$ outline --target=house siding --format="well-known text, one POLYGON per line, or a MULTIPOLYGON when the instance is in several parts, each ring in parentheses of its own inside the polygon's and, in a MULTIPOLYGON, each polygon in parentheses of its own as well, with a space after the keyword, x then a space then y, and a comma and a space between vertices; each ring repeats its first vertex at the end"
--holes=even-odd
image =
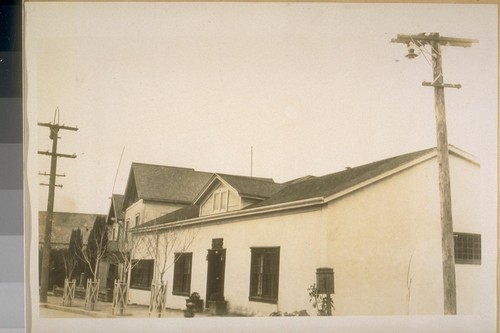
POLYGON ((135 216, 140 213, 140 225, 151 220, 159 217, 163 214, 167 214, 174 211, 180 209, 186 205, 179 204, 165 203, 148 201, 141 199, 126 209, 125 220, 129 219, 130 223, 129 227, 131 228, 136 226, 135 223, 135 216))
POLYGON ((213 207, 214 196, 213 193, 219 190, 227 190, 228 194, 227 211, 233 211, 241 209, 241 200, 238 194, 226 186, 220 184, 214 188, 209 194, 206 199, 201 205, 200 212, 200 216, 205 216, 214 214, 213 207))

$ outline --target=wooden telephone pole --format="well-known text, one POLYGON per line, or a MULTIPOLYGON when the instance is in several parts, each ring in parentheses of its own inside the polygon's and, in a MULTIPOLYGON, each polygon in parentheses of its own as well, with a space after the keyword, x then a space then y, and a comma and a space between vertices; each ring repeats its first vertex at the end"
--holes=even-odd
POLYGON ((56 114, 58 117, 58 109, 56 109, 54 120, 54 124, 50 123, 42 123, 38 122, 38 125, 44 127, 48 127, 50 131, 50 138, 52 141, 52 151, 38 151, 38 154, 51 156, 51 167, 50 174, 44 173, 40 175, 49 175, 49 184, 40 183, 40 185, 48 186, 49 190, 47 208, 47 212, 45 225, 44 240, 42 259, 42 265, 40 293, 40 302, 43 303, 47 302, 48 281, 50 261, 51 239, 53 217, 54 203, 55 187, 62 187, 62 185, 55 185, 56 176, 65 176, 63 175, 57 175, 56 171, 57 167, 57 157, 76 158, 76 154, 70 155, 57 153, 58 135, 59 130, 66 130, 77 131, 79 128, 60 125, 56 120, 56 114))
POLYGON ((441 51, 441 46, 469 47, 478 40, 458 38, 443 37, 437 33, 408 35, 397 35, 397 38, 391 40, 392 43, 399 43, 406 44, 409 49, 409 53, 406 57, 411 59, 417 56, 413 47, 422 48, 429 45, 431 50, 433 73, 433 82, 423 82, 422 85, 434 87, 436 126, 437 134, 437 157, 439 168, 439 181, 442 245, 444 308, 444 314, 456 314, 456 286, 453 230, 451 200, 448 147, 445 108, 444 88, 461 88, 461 84, 448 84, 444 83, 443 77, 441 51))

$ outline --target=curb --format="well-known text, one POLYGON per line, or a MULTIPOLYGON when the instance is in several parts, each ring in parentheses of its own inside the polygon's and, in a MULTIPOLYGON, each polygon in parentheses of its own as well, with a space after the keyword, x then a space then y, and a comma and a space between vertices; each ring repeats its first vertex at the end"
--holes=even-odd
POLYGON ((117 317, 111 314, 104 313, 99 310, 93 311, 76 308, 71 307, 67 307, 59 305, 56 305, 48 303, 40 303, 40 307, 57 310, 60 311, 73 313, 87 316, 97 318, 113 318, 117 317))

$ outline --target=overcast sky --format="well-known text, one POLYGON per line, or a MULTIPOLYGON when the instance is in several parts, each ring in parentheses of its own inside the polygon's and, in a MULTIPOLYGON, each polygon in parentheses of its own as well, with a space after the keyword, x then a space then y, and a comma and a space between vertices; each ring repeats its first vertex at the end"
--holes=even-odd
MULTIPOLYGON (((432 81, 432 69, 423 54, 411 61, 405 58, 406 46, 389 42, 398 34, 437 32, 444 36, 480 39, 472 48, 446 47, 443 51, 444 80, 448 83, 461 83, 462 89, 446 89, 449 143, 478 157, 485 170, 494 170, 497 116, 497 7, 485 5, 449 5, 286 3, 149 3, 68 4, 30 3, 27 9, 27 107, 30 117, 31 155, 36 163, 27 170, 32 174, 50 170, 50 158, 36 155, 36 149, 51 150, 48 128, 37 128, 36 121, 51 122, 56 108, 60 109, 60 123, 80 127, 78 132, 60 131, 59 153, 78 154, 76 159, 59 158, 58 171, 67 175, 57 181, 65 187, 56 189, 55 211, 107 213, 112 192, 123 194, 131 163, 138 162, 193 168, 202 171, 250 175, 250 150, 253 145, 253 176, 271 177, 280 182, 310 174, 318 176, 397 155, 436 146, 433 89, 421 85, 422 81, 432 81)), ((48 188, 40 187, 38 197, 39 210, 46 210, 48 188)), ((48 182, 48 177, 36 176, 35 182, 48 182)))

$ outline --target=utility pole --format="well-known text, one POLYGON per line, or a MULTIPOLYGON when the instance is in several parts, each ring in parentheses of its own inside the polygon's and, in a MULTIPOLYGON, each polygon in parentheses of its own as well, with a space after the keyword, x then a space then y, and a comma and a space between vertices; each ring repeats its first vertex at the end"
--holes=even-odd
POLYGON ((456 315, 456 284, 453 230, 449 165, 449 160, 445 108, 444 88, 461 88, 461 84, 446 84, 443 79, 441 47, 444 46, 468 47, 479 41, 471 39, 443 37, 436 33, 429 34, 407 35, 399 35, 390 42, 406 44, 409 52, 407 58, 412 59, 419 56, 413 52, 415 51, 414 47, 419 48, 422 52, 426 52, 424 48, 429 45, 431 49, 432 64, 433 70, 433 82, 423 82, 422 85, 427 86, 434 87, 436 128, 437 134, 437 157, 439 168, 439 185, 440 201, 442 252, 444 304, 444 314, 456 315))
POLYGON ((56 173, 58 157, 76 158, 76 154, 70 155, 57 153, 58 135, 59 130, 66 130, 77 131, 79 128, 62 125, 59 125, 59 120, 56 121, 56 116, 60 110, 56 109, 54 117, 54 123, 42 123, 38 122, 38 125, 44 127, 48 127, 50 131, 50 135, 49 137, 52 141, 52 151, 38 151, 38 154, 51 156, 51 167, 50 174, 44 173, 40 175, 49 176, 49 184, 41 183, 40 185, 48 186, 49 189, 45 227, 42 261, 42 268, 40 292, 40 302, 43 303, 47 302, 48 281, 50 261, 51 241, 51 237, 53 217, 54 203, 55 187, 62 187, 62 185, 56 185, 56 176, 66 176, 64 175, 59 175, 56 173))

